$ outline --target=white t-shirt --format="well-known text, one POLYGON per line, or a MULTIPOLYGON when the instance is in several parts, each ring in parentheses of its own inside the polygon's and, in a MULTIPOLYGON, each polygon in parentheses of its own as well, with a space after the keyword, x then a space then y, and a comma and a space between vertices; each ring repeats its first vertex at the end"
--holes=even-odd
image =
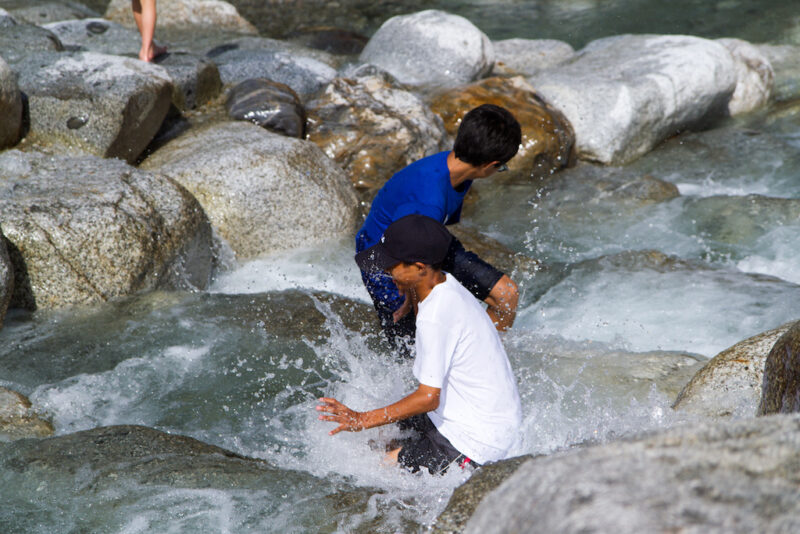
POLYGON ((446 274, 446 281, 435 286, 427 297, 419 303, 416 321, 416 356, 412 372, 421 384, 441 389, 439 407, 428 415, 441 434, 445 436, 458 451, 480 464, 505 458, 516 437, 521 421, 521 405, 515 380, 505 351, 494 325, 480 302, 451 275, 446 274))

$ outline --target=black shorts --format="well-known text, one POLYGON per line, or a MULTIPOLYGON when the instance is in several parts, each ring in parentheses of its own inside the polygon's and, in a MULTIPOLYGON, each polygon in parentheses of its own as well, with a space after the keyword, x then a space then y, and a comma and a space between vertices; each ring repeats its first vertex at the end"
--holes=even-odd
POLYGON ((480 466, 454 448, 447 438, 439 432, 426 414, 421 414, 396 423, 401 429, 413 431, 413 436, 400 440, 401 449, 398 456, 398 463, 415 473, 423 467, 427 468, 430 474, 443 474, 454 463, 463 468, 468 464, 474 467, 480 466))

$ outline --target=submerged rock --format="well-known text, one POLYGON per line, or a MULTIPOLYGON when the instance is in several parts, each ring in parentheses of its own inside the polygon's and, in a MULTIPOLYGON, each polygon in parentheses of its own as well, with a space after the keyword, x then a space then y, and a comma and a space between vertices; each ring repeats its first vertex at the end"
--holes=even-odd
POLYGON ((508 70, 512 72, 530 76, 544 69, 560 65, 571 59, 575 55, 575 51, 569 44, 562 41, 545 39, 526 39, 514 38, 493 42, 496 59, 495 72, 508 70))
POLYGON ((728 105, 729 114, 733 116, 755 110, 764 106, 769 102, 774 80, 774 71, 767 57, 755 46, 745 41, 738 39, 720 39, 716 41, 727 48, 733 57, 736 64, 737 85, 728 105))
POLYGON ((30 136, 37 142, 64 146, 67 151, 73 152, 75 148, 100 156, 135 161, 157 132, 169 109, 172 90, 171 79, 163 68, 134 59, 88 52, 71 53, 41 53, 28 56, 13 67, 19 74, 20 89, 27 95, 30 120, 30 136))
POLYGON ((789 413, 800 412, 800 322, 796 322, 777 340, 767 356, 764 368, 763 383, 758 415, 766 415, 778 413, 789 413))
POLYGON ((21 94, 14 74, 5 62, 0 56, 0 117, 2 117, 2 121, 0 121, 0 150, 13 145, 19 140, 23 116, 23 110, 21 94))
POLYGON ((357 203, 347 176, 312 143, 275 134, 246 122, 229 122, 190 132, 166 144, 141 164, 143 168, 159 171, 179 182, 197 197, 215 227, 240 259, 252 258, 276 250, 311 244, 350 232, 355 224, 357 203))
POLYGON ((771 95, 772 99, 779 102, 793 100, 800 97, 800 46, 792 45, 776 45, 763 44, 755 46, 768 60, 774 72, 774 83, 771 95))
POLYGON ((45 28, 51 31, 56 35, 67 50, 78 51, 90 51, 104 54, 119 55, 127 54, 137 55, 141 45, 141 37, 138 31, 101 18, 87 18, 78 20, 68 20, 55 22, 44 25, 45 28))
POLYGON ((436 10, 427 10, 408 15, 392 17, 384 23, 370 39, 360 56, 360 62, 374 64, 390 73, 403 83, 415 85, 455 85, 471 82, 491 72, 495 61, 492 43, 486 35, 465 18, 436 10))
POLYGON ((8 252, 5 238, 2 232, 2 228, 0 228, 0 328, 2 328, 3 323, 13 292, 14 283, 13 268, 8 252))
POLYGON ((543 98, 566 116, 575 131, 576 145, 579 157, 607 164, 622 164, 632 161, 653 148, 657 143, 686 128, 703 125, 716 118, 727 115, 727 107, 737 83, 735 63, 727 49, 719 43, 691 36, 623 35, 595 40, 577 53, 575 59, 564 65, 542 71, 530 78, 532 85, 543 98))
POLYGON ((509 164, 512 171, 518 171, 526 177, 537 178, 547 176, 569 164, 574 141, 574 135, 568 122, 562 114, 543 101, 523 78, 503 78, 493 77, 465 87, 448 91, 436 97, 432 104, 432 110, 441 116, 448 134, 454 138, 463 117, 470 109, 485 103, 498 105, 511 111, 520 123, 522 131, 522 141, 519 151, 509 164))
POLYGON ((397 88, 388 77, 373 69, 363 68, 350 76, 333 80, 319 97, 308 103, 309 123, 308 138, 322 148, 326 154, 344 168, 357 188, 367 191, 377 190, 393 174, 412 162, 445 148, 445 132, 440 119, 413 93, 397 88))
POLYGON ((94 303, 156 287, 207 287, 214 265, 210 225, 200 205, 186 190, 164 177, 138 170, 118 160, 93 157, 46 156, 41 154, 8 151, 0 155, 0 218, 14 266, 15 287, 11 306, 32 309, 94 303))
POLYGON ((796 469, 797 445, 800 440, 800 416, 782 415, 734 422, 706 423, 671 429, 651 435, 530 459, 481 502, 463 532, 467 534, 479 533, 526 532, 534 525, 542 532, 578 533, 588 531, 628 533, 673 531, 790 532, 800 528, 800 497, 796 469))
POLYGON ((793 323, 789 323, 746 339, 719 353, 702 367, 681 391, 673 405, 674 409, 708 417, 720 417, 733 415, 741 417, 751 417, 756 415, 760 398, 766 358, 777 339, 785 333, 793 323))
MULTIPOLYGON (((199 30, 221 30, 245 34, 257 34, 258 32, 252 24, 239 14, 236 8, 230 3, 220 0, 158 0, 158 12, 157 27, 162 29, 199 30)), ((131 4, 129 0, 110 0, 104 18, 132 28, 136 28, 134 19, 131 13, 131 4)))
POLYGON ((296 93, 289 86, 263 78, 246 80, 236 85, 228 92, 226 102, 226 109, 230 118, 237 120, 246 120, 270 131, 301 139, 305 138, 306 124, 306 112, 296 93))
POLYGON ((54 428, 51 422, 34 411, 29 399, 20 393, 0 386, 0 442, 26 438, 39 438, 53 435, 54 428))

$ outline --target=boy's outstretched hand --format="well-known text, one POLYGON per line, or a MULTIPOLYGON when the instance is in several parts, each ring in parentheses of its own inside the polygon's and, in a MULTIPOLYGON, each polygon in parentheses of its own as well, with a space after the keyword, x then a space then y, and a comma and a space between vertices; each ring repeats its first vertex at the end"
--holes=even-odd
POLYGON ((362 413, 351 410, 346 406, 335 399, 331 398, 319 398, 320 404, 315 408, 319 411, 333 415, 320 415, 319 418, 321 420, 339 423, 338 427, 329 432, 330 436, 342 431, 362 431, 365 427, 361 420, 362 413))

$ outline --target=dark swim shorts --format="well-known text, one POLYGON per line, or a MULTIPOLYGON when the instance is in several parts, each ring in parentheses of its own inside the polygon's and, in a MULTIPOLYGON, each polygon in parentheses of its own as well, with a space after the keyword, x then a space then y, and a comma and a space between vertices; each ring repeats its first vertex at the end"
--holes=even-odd
POLYGON ((468 464, 474 467, 480 466, 454 448, 448 439, 439 432, 426 414, 421 414, 396 423, 401 429, 413 431, 413 436, 400 440, 398 444, 402 447, 398 457, 398 463, 413 472, 417 472, 424 467, 433 475, 445 473, 451 464, 455 463, 463 469, 468 464))

